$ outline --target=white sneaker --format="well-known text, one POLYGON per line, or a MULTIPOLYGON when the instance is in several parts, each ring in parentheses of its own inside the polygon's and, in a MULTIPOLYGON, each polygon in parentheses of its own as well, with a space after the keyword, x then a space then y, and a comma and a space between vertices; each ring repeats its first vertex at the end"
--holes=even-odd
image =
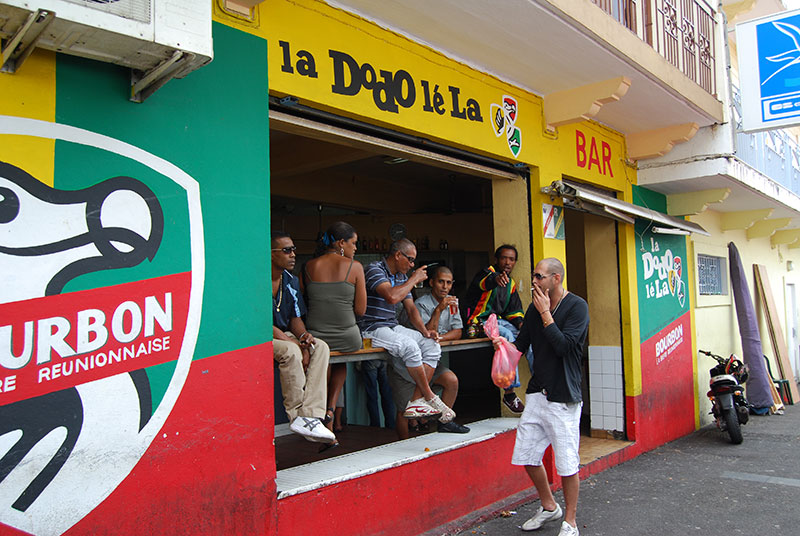
POLYGON ((296 417, 289 427, 291 431, 300 435, 309 441, 314 442, 331 443, 336 440, 335 434, 325 427, 320 418, 306 417, 296 417))
POLYGON ((558 536, 579 536, 579 532, 577 528, 578 527, 574 527, 567 522, 563 520, 558 536))
MULTIPOLYGON (((522 525, 522 530, 527 531, 531 531, 539 529, 546 523, 559 520, 562 516, 562 509, 557 503, 555 511, 549 511, 545 510, 540 506, 536 514, 522 525)), ((564 529, 562 525, 562 532, 564 529)))
POLYGON ((402 417, 410 419, 433 417, 438 416, 441 412, 421 397, 419 398, 408 402, 402 417))
POLYGON ((435 394, 431 400, 426 401, 426 403, 441 413, 441 417, 439 418, 439 422, 446 424, 450 422, 454 419, 456 415, 454 411, 449 407, 435 394))

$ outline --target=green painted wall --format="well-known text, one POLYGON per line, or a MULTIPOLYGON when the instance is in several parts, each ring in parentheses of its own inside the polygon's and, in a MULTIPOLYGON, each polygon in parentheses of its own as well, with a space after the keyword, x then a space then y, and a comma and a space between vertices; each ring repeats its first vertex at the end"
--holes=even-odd
MULTIPOLYGON (((687 265, 686 236, 657 234, 652 232, 653 222, 637 218, 635 226, 636 241, 637 279, 639 302, 640 335, 643 342, 691 309, 687 265)), ((661 194, 633 185, 633 200, 635 204, 666 213, 666 197, 661 194)))
MULTIPOLYGON (((201 327, 194 358, 202 358, 271 341, 271 309, 269 299, 269 186, 267 76, 267 44, 263 40, 215 23, 213 28, 215 59, 208 65, 182 79, 170 81, 141 104, 129 102, 129 72, 125 68, 58 54, 57 72, 56 121, 120 139, 175 164, 199 182, 205 238, 206 275, 201 327)), ((161 200, 165 218, 165 230, 161 248, 152 263, 146 261, 135 268, 87 275, 72 282, 66 291, 185 271, 190 268, 186 223, 185 194, 178 186, 148 182, 161 200)), ((127 175, 139 178, 154 173, 142 165, 90 148, 59 141, 56 146, 56 188, 78 189, 112 176, 127 175), (68 171, 92 168, 92 177, 68 171)))

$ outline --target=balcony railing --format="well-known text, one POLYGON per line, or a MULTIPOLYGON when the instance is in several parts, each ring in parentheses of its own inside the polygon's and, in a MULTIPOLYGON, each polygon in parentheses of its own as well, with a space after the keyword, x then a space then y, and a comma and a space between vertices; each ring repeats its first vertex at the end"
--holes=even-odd
POLYGON ((736 146, 735 152, 740 159, 761 173, 800 196, 800 147, 784 130, 779 129, 753 133, 742 132, 742 109, 741 98, 738 88, 733 87, 733 119, 737 127, 736 146))
POLYGON ((716 96, 716 68, 714 38, 716 27, 715 11, 705 0, 591 0, 597 5, 652 47, 668 61, 709 93, 716 96))

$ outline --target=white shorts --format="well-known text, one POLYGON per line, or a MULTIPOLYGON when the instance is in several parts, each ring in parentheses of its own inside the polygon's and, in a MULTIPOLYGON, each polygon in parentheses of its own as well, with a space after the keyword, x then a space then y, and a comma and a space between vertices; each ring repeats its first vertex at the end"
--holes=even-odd
POLYGON ((433 339, 427 338, 418 331, 401 325, 397 325, 393 327, 380 327, 370 331, 366 331, 361 334, 365 338, 371 338, 373 346, 382 347, 391 355, 399 358, 406 367, 418 367, 425 363, 435 369, 439 362, 441 355, 440 345, 433 339))
POLYGON ((571 476, 579 471, 580 461, 579 457, 581 402, 571 403, 550 402, 542 392, 526 394, 525 408, 518 425, 515 445, 511 461, 512 465, 533 466, 540 466, 547 447, 552 444, 554 453, 557 473, 561 476, 571 476))

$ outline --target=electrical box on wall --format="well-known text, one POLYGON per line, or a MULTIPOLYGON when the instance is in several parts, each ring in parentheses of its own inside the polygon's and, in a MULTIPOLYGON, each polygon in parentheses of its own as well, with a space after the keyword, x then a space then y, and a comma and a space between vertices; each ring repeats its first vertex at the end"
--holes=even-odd
POLYGON ((37 47, 132 68, 131 99, 140 102, 172 78, 180 78, 207 63, 213 58, 212 25, 212 2, 193 0, 39 0, 35 2, 19 0, 0 0, 0 38, 2 42, 2 72, 15 73, 33 50, 37 47))

